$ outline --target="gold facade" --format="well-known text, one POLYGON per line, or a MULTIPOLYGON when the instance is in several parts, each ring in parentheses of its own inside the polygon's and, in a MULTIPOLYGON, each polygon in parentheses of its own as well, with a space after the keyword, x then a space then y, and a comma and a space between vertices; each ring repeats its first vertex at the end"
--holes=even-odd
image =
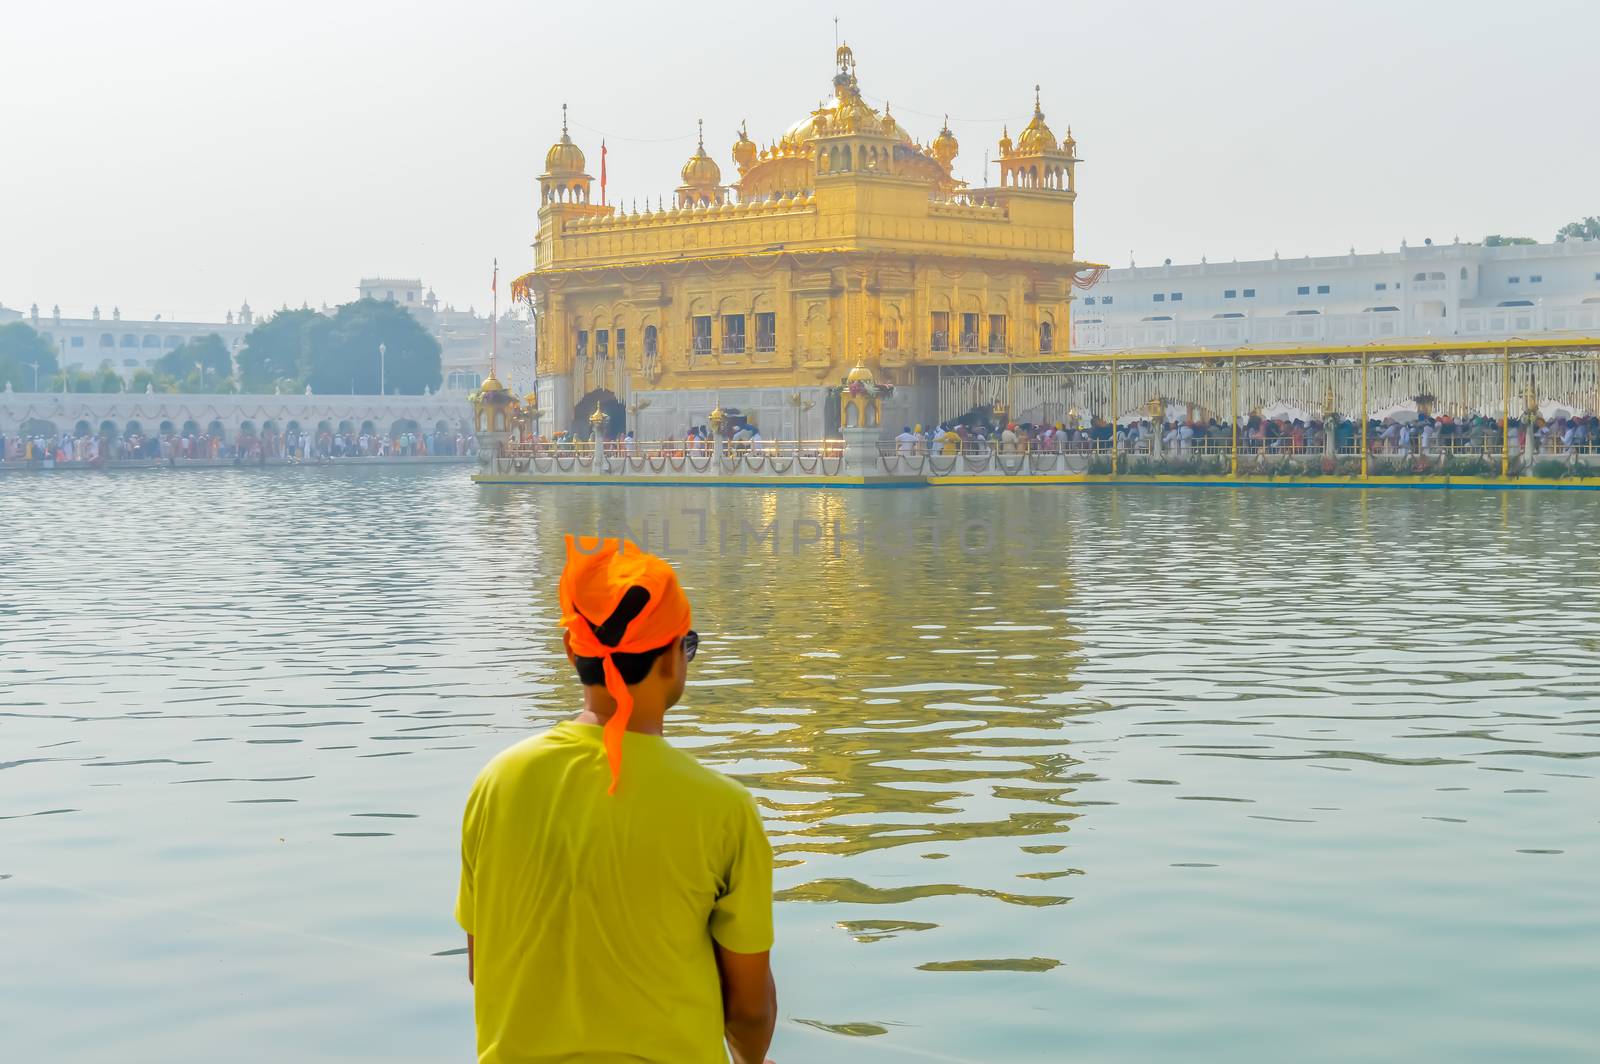
POLYGON ((932 420, 939 376, 968 366, 1056 361, 1066 356, 1074 282, 1097 268, 1074 255, 1075 142, 1053 135, 1035 98, 1035 115, 1014 146, 1007 136, 999 144, 1000 185, 973 189, 952 175, 959 146, 946 125, 926 146, 913 139, 885 107, 880 111, 863 100, 849 47, 838 49, 832 99, 763 147, 741 128, 730 153, 737 177, 728 184, 700 141, 670 202, 642 211, 594 203, 583 154, 564 129, 541 174, 535 268, 513 286, 535 306, 541 405, 556 416, 546 428, 580 430, 597 402, 635 422, 646 406, 655 405, 659 432, 675 434, 708 411, 672 399, 676 395, 782 396, 797 409, 862 361, 876 379, 896 384, 893 417, 932 420))

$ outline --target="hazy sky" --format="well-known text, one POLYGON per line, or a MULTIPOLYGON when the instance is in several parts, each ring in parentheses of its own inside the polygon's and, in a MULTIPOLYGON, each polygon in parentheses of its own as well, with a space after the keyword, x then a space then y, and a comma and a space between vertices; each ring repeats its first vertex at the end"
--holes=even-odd
POLYGON ((856 56, 863 92, 926 142, 946 111, 962 146, 957 171, 976 185, 1003 122, 1026 124, 1036 80, 1058 136, 1070 121, 1080 144, 1078 246, 1082 257, 1110 263, 1329 253, 1499 232, 1549 238, 1564 221, 1600 211, 1600 139, 1593 136, 1586 53, 1600 34, 1600 4, 1575 0, 1405 0, 1008 3, 581 4, 330 0, 254 4, 24 0, 0 10, 8 45, 0 69, 0 303, 80 314, 118 304, 126 315, 216 320, 247 297, 255 308, 350 300, 361 274, 421 275, 448 303, 486 307, 492 257, 511 275, 529 268, 538 174, 568 101, 576 138, 598 176, 601 133, 608 139, 611 202, 670 194, 704 116, 709 150, 732 180, 729 149, 741 118, 764 145, 829 94, 835 13, 856 56))

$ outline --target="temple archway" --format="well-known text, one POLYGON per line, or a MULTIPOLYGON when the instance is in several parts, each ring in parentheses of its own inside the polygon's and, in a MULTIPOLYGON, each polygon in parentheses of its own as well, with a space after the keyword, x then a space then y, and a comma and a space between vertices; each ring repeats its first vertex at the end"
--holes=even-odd
POLYGON ((620 437, 626 430, 626 410, 614 393, 607 389, 595 389, 583 396, 574 407, 571 430, 577 438, 588 439, 591 435, 590 416, 598 408, 609 417, 605 430, 608 437, 620 437))

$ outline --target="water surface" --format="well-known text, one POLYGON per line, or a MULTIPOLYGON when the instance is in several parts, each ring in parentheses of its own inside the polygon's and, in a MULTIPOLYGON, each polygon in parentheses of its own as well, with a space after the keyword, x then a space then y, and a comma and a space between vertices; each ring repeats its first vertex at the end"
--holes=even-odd
POLYGON ((778 854, 779 1061, 1590 1060, 1599 1037, 1600 853, 1600 546, 1594 502, 1582 494, 1067 488, 828 492, 604 487, 479 489, 449 470, 154 471, 8 478, 0 487, 0 626, 0 1023, 9 1059, 81 1061, 469 1060, 470 1002, 453 905, 460 806, 474 772, 490 754, 572 711, 553 598, 563 532, 620 528, 671 543, 705 640, 670 736, 756 791, 778 854))

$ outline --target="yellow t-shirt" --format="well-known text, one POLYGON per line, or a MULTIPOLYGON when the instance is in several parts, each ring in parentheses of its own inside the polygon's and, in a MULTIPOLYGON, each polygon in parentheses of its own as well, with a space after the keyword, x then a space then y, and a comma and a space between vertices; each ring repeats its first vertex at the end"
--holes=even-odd
POLYGON ((476 1020, 479 1064, 564 1061, 681 1064, 725 1064, 722 999, 712 940, 734 952, 759 953, 772 948, 771 851, 754 800, 746 789, 654 736, 626 732, 620 782, 613 796, 600 727, 567 721, 505 750, 489 762, 474 783, 465 811, 457 921, 474 939, 476 1020))

